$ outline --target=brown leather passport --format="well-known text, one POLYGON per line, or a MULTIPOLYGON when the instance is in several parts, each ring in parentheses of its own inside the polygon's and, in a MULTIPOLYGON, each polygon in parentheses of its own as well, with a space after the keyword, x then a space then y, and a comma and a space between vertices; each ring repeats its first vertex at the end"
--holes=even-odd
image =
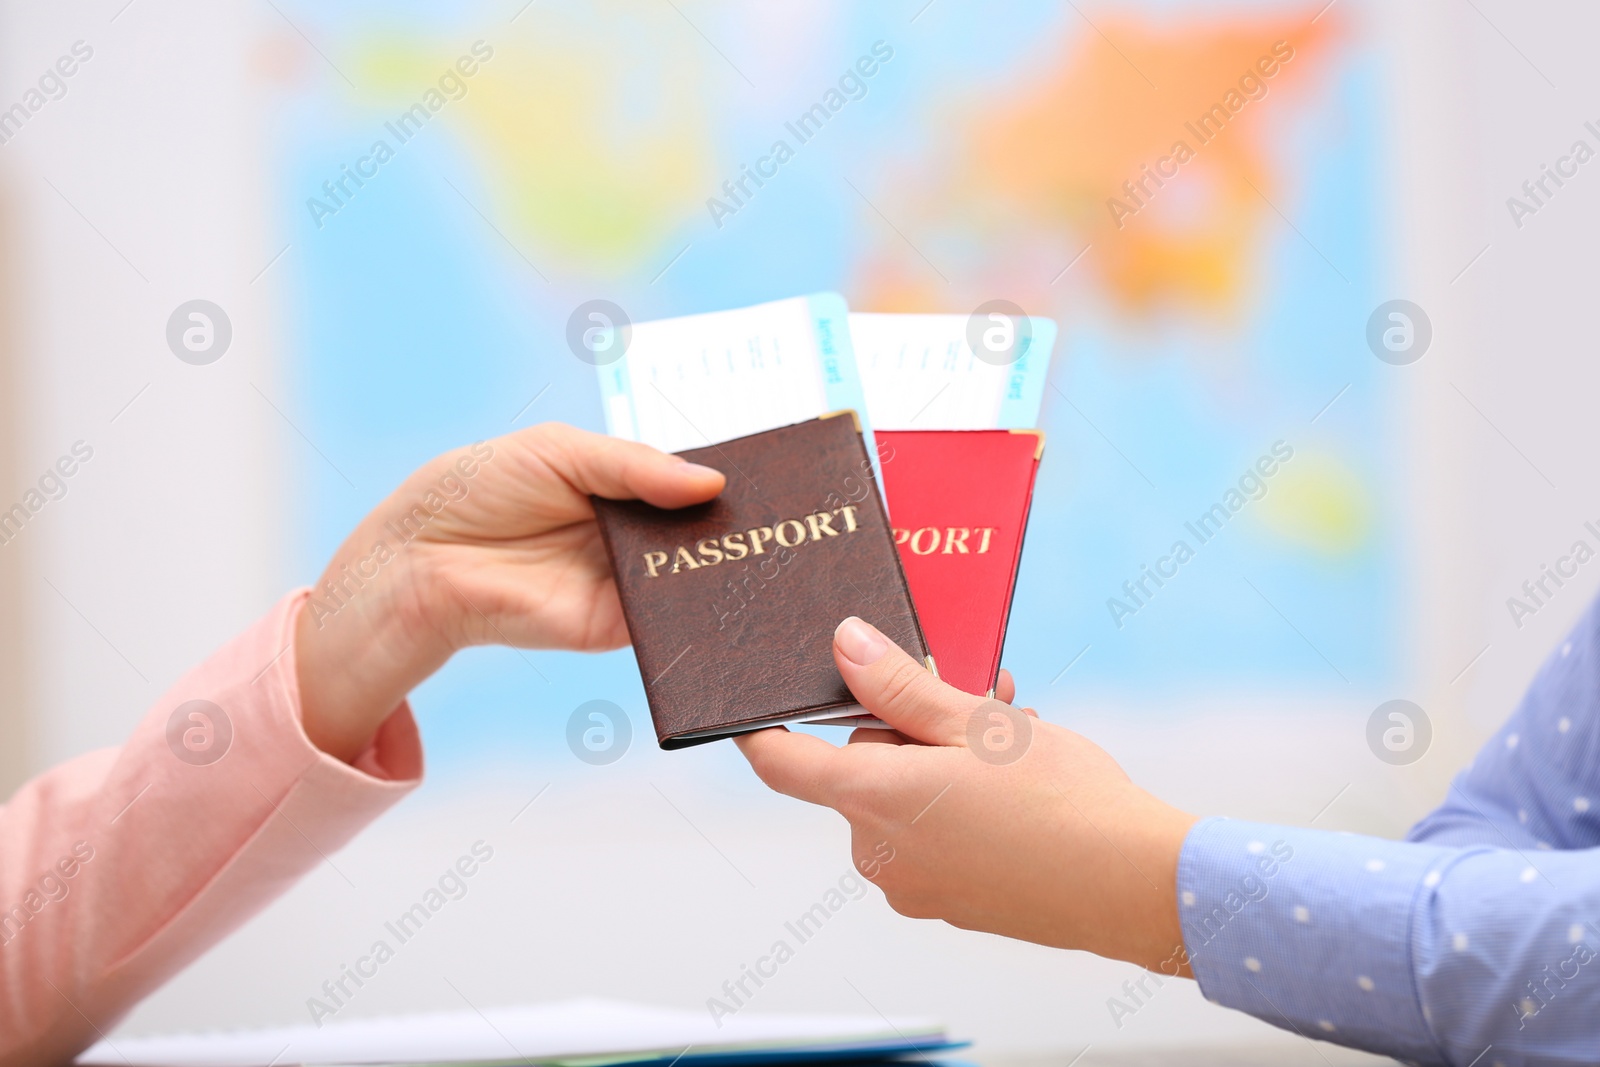
POLYGON ((839 622, 851 614, 865 619, 933 669, 855 415, 845 412, 680 453, 685 459, 723 471, 728 483, 718 498, 705 504, 669 511, 638 501, 593 500, 599 526, 610 557, 660 745, 665 749, 684 747, 779 723, 841 719, 863 714, 833 664, 832 635, 839 622))

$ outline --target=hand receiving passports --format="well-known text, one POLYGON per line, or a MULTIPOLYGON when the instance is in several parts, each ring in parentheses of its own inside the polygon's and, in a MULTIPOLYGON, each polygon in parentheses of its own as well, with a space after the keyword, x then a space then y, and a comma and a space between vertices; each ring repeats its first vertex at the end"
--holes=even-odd
POLYGON ((829 655, 834 626, 849 614, 867 619, 953 685, 981 696, 994 691, 1043 437, 1036 427, 1056 327, 1050 320, 1009 316, 847 314, 842 297, 825 292, 751 307, 635 325, 622 358, 599 369, 609 431, 722 470, 729 484, 717 501, 675 512, 635 502, 595 501, 661 745, 675 748, 788 721, 877 725, 861 718, 829 655))

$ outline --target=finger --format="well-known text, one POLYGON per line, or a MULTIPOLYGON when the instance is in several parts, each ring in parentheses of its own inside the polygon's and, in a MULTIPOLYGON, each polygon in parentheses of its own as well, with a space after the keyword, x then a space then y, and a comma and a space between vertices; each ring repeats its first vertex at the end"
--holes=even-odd
POLYGON ((1015 696, 1015 682, 1009 671, 1003 668, 999 672, 999 674, 994 693, 995 698, 1004 703, 1011 703, 1015 696))
POLYGON ((866 727, 858 727, 852 731, 848 739, 849 744, 858 744, 877 743, 895 745, 902 745, 907 743, 906 737, 897 731, 880 728, 866 727))
POLYGON ((918 663, 869 623, 852 616, 840 624, 835 633, 833 648, 836 665, 846 683, 863 707, 911 739, 935 745, 963 745, 971 713, 984 701, 940 681, 922 664, 918 663))
POLYGON ((839 774, 839 748, 814 735, 794 733, 781 726, 738 735, 733 739, 761 781, 777 792, 815 804, 831 806, 839 774))
POLYGON ((1037 719, 1039 718, 1038 712, 1033 707, 1025 707, 1021 709, 1024 714, 1032 718, 1037 719))
POLYGON ((640 499, 658 507, 676 508, 709 500, 721 492, 727 482, 723 474, 713 468, 687 462, 679 457, 643 444, 589 432, 553 422, 508 435, 518 446, 527 448, 581 494, 614 499, 640 499))

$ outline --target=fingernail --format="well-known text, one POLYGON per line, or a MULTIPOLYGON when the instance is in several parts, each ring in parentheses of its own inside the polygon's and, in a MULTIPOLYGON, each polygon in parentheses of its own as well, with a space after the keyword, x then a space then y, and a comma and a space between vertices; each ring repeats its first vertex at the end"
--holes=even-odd
POLYGON ((859 666, 868 666, 880 659, 890 646, 887 639, 875 628, 857 617, 851 616, 842 621, 835 633, 835 643, 846 659, 859 666))
POLYGON ((682 465, 684 472, 695 476, 714 475, 720 476, 722 474, 714 468, 699 464, 685 461, 682 465))

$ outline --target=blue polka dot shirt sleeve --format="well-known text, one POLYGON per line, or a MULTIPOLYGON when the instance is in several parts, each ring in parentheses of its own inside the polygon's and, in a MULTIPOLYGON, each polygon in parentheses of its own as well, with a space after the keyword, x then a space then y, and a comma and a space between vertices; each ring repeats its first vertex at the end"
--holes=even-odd
POLYGON ((1600 801, 1600 708, 1600 627, 1593 607, 1568 641, 1553 653, 1511 719, 1453 784, 1445 805, 1418 824, 1406 842, 1221 819, 1203 820, 1188 834, 1180 859, 1177 888, 1185 945, 1195 976, 1207 998, 1303 1034, 1418 1063, 1489 1066, 1600 1063, 1600 846, 1600 826, 1590 800, 1600 801))
POLYGON ((1411 840, 1544 850, 1577 849, 1600 846, 1600 664, 1600 603, 1597 599, 1564 642, 1552 652, 1513 715, 1456 778, 1444 803, 1416 825, 1409 836, 1411 840))

